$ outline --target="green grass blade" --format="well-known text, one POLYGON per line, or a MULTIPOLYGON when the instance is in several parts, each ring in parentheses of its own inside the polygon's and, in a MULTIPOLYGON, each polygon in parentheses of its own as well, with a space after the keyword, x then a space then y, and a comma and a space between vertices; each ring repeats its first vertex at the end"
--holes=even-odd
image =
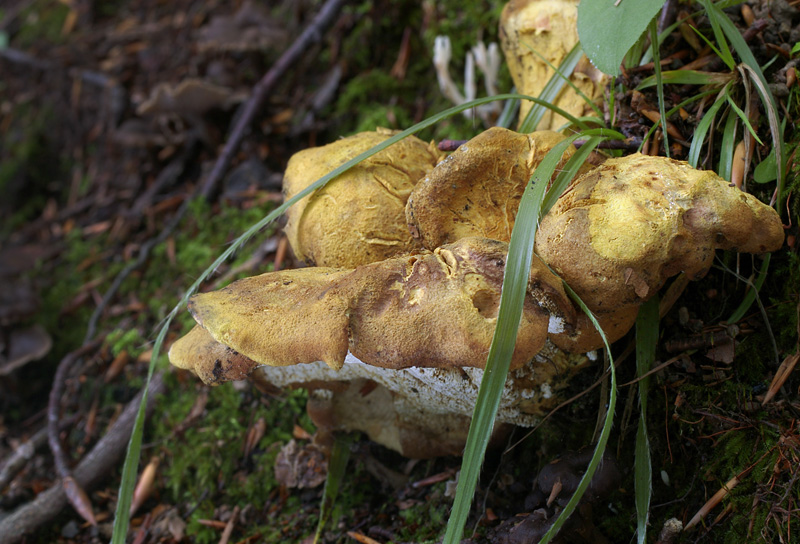
POLYGON ((771 134, 776 154, 777 199, 776 208, 779 214, 784 212, 782 207, 777 205, 783 195, 786 168, 785 159, 786 155, 782 129, 779 120, 779 112, 775 98, 770 89, 762 70, 745 40, 739 31, 724 12, 717 5, 710 5, 708 13, 709 17, 715 20, 729 40, 742 61, 745 69, 749 72, 760 95, 768 116, 771 134))
POLYGON ((640 307, 636 323, 636 352, 637 374, 639 378, 640 416, 636 438, 634 468, 634 480, 635 500, 637 512, 637 544, 644 544, 646 540, 646 533, 652 489, 652 467, 646 423, 648 388, 649 390, 649 377, 644 377, 651 369, 655 360, 656 348, 659 335, 659 302, 658 297, 654 297, 640 307))
MULTIPOLYGON (((505 101, 503 108, 496 122, 495 126, 505 128, 509 128, 513 123, 519 109, 520 101, 519 99, 514 99, 505 101)), ((513 87, 510 93, 515 93, 517 88, 513 87)))
POLYGON ((541 100, 529 110, 519 129, 523 133, 528 133, 534 131, 542 119, 548 108, 563 116, 552 104, 565 85, 583 54, 580 44, 578 42, 563 60, 538 97, 541 100))
POLYGON ((563 283, 565 290, 589 318, 602 337, 609 358, 610 378, 610 387, 608 408, 603 426, 591 460, 575 492, 552 526, 538 544, 548 544, 557 533, 575 509, 586 491, 602 459, 611 431, 617 398, 617 387, 615 367, 608 340, 596 318, 586 305, 568 285, 563 283))
POLYGON ((320 515, 313 542, 315 544, 320 542, 325 525, 329 522, 332 516, 336 499, 344 477, 350 453, 350 444, 352 440, 349 435, 337 435, 335 439, 328 465, 328 472, 325 483, 320 511, 320 515))
MULTIPOLYGON (((504 94, 479 99, 451 108, 429 118, 391 137, 380 144, 366 151, 324 176, 278 207, 265 217, 253 225, 233 242, 211 265, 202 272, 194 283, 189 287, 181 300, 166 317, 158 333, 153 349, 145 387, 149 386, 156 363, 159 359, 166 334, 171 323, 177 314, 208 277, 254 235, 276 220, 292 205, 365 159, 406 137, 433 125, 444 119, 476 106, 497 100, 516 99, 526 99, 538 103, 540 99, 518 94, 504 94)), ((140 404, 124 462, 111 542, 115 544, 124 544, 129 526, 129 512, 139 463, 144 425, 147 393, 145 393, 140 404)), ((578 120, 564 111, 562 114, 581 125, 578 120)))
POLYGON ((771 257, 769 253, 764 256, 762 266, 751 288, 746 293, 739 306, 728 319, 727 322, 732 324, 741 320, 749 310, 755 300, 758 293, 762 287, 767 275, 771 257))
POLYGON ((541 216, 546 215, 567 187, 576 174, 578 170, 601 141, 608 139, 624 139, 624 135, 618 132, 608 129, 592 129, 582 133, 583 136, 591 136, 569 159, 545 196, 542 206, 541 216))
MULTIPOLYGON (((692 96, 684 100, 669 110, 667 112, 667 117, 669 118, 685 106, 703 98, 704 97, 711 94, 714 94, 718 91, 712 90, 702 92, 692 96)), ((639 148, 640 153, 644 145, 651 137, 660 124, 653 124, 649 129, 642 141, 639 148)))
POLYGON ((696 168, 698 167, 700 153, 705 142, 705 137, 716 117, 716 115, 721 106, 727 103, 723 92, 720 96, 708 110, 695 128, 695 131, 687 159, 690 165, 696 168))
POLYGON ((736 114, 741 120, 750 133, 759 144, 760 145, 764 145, 762 141, 757 134, 744 111, 739 107, 729 94, 726 94, 726 98, 729 104, 736 114))
MULTIPOLYGON (((730 82, 733 78, 732 73, 712 72, 707 72, 691 70, 672 70, 660 72, 663 84, 694 85, 707 85, 720 86, 730 82)), ((635 89, 641 90, 655 86, 657 84, 656 75, 645 78, 635 89)))
MULTIPOLYGON (((713 30, 716 42, 719 46, 719 50, 700 33, 698 33, 712 48, 715 52, 728 67, 730 70, 734 70, 735 62, 720 24, 720 18, 716 12, 712 12, 714 8, 719 9, 714 6, 711 0, 699 0, 699 2, 705 9, 713 30)), ((719 15, 723 13, 722 17, 728 19, 720 9, 719 15)))
POLYGON ((515 346, 524 301, 526 296, 536 229, 546 188, 563 153, 578 134, 553 146, 534 172, 523 194, 509 244, 497 322, 479 391, 469 431, 455 498, 444 539, 444 544, 456 544, 460 542, 473 499, 475 489, 515 346))
POLYGON ((654 61, 654 67, 657 89, 658 101, 660 117, 660 122, 662 129, 663 142, 666 155, 668 158, 670 154, 667 125, 668 119, 666 113, 664 97, 663 82, 661 75, 660 53, 659 48, 657 25, 657 19, 653 18, 650 23, 650 31, 652 43, 652 53, 654 61))
POLYGON ((727 181, 731 181, 732 168, 733 164, 733 157, 736 145, 737 129, 737 116, 729 113, 726 120, 725 126, 723 130, 722 141, 720 149, 720 160, 718 170, 718 174, 727 181))
MULTIPOLYGON (((578 95, 594 110, 598 117, 602 118, 603 114, 598 105, 590 99, 571 81, 570 76, 583 54, 580 43, 577 43, 563 61, 561 66, 557 68, 545 57, 533 48, 528 46, 529 50, 554 71, 553 77, 558 77, 578 95)), ((548 84, 554 80, 551 78, 548 84)), ((556 92, 554 98, 557 96, 558 92, 556 92)), ((548 88, 546 87, 543 92, 548 88)))
POLYGON ((444 544, 455 544, 460 542, 472 502, 478 478, 492 429, 514 349, 529 277, 536 229, 541 212, 547 186, 564 152, 573 141, 580 137, 597 134, 606 135, 615 131, 596 129, 573 135, 552 148, 534 172, 523 194, 509 244, 497 322, 469 431, 461 468, 456 495, 444 538, 444 544))

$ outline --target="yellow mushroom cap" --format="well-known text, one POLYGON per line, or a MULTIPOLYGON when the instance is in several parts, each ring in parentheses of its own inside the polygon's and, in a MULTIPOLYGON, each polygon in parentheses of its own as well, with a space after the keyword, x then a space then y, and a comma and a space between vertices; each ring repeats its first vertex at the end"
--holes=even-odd
MULTIPOLYGON (((430 174, 418 183, 408 200, 406 215, 411 232, 420 239, 424 247, 431 250, 468 236, 477 236, 508 242, 510 238, 522 194, 534 170, 553 147, 566 137, 550 130, 523 134, 502 128, 494 127, 469 140, 436 166, 430 174)), ((558 166, 562 166, 576 150, 570 145, 558 166)))
MULTIPOLYGON (((246 373, 253 369, 248 359, 260 365, 282 366, 323 361, 334 369, 341 368, 348 351, 365 363, 383 368, 432 367, 484 367, 495 327, 507 250, 505 242, 469 237, 431 253, 395 258, 350 270, 310 268, 269 273, 240 280, 219 291, 194 295, 188 307, 200 326, 217 342, 231 350, 225 351, 196 329, 174 346, 169 358, 183 369, 199 363, 208 368, 193 369, 205 381, 217 382, 221 371, 232 366, 246 373), (213 354, 199 356, 203 349, 213 354)), ((569 327, 576 317, 560 282, 537 257, 533 262, 512 368, 528 363, 544 345, 549 329, 569 327)))
POLYGON ((715 249, 735 249, 742 252, 763 253, 780 249, 784 236, 781 221, 776 212, 753 196, 742 191, 710 171, 695 170, 687 163, 666 158, 636 154, 622 158, 611 159, 576 180, 542 220, 537 233, 536 252, 571 286, 593 311, 606 312, 641 303, 655 293, 668 277, 684 271, 692 280, 703 276, 712 263, 715 249))
MULTIPOLYGON (((510 0, 503 9, 500 20, 500 40, 512 78, 519 93, 534 97, 538 97, 555 72, 549 65, 558 67, 570 51, 579 40, 577 30, 577 12, 578 0, 510 0)), ((592 101, 602 97, 607 77, 591 65, 584 55, 570 78, 570 82, 592 101)), ((582 116, 590 106, 569 86, 565 87, 552 103, 576 117, 582 116)), ((558 129, 568 121, 561 116, 547 111, 537 129, 558 129)), ((531 101, 522 101, 520 109, 520 123, 525 118, 532 105, 531 101)))
MULTIPOLYGON (((298 258, 315 265, 353 268, 420 249, 419 243, 412 238, 405 224, 404 210, 408 197, 416 183, 434 167, 441 155, 435 147, 411 136, 372 156, 333 180, 310 196, 304 198, 288 210, 285 231, 290 244, 298 258)), ((284 190, 287 200, 321 177, 363 152, 391 137, 395 132, 380 129, 374 132, 359 133, 324 146, 303 150, 290 157, 284 177, 284 190)))

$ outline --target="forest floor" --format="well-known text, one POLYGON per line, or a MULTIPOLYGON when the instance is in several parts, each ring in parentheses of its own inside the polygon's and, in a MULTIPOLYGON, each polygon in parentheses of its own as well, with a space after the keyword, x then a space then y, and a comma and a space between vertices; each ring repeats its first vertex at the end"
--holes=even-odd
MULTIPOLYGON (((271 89, 219 177, 213 172, 258 83, 321 9, 321 1, 248 2, 119 0, 112 2, 22 0, 0 8, 0 379, 0 542, 106 543, 111 534, 125 448, 158 328, 192 282, 233 240, 282 201, 282 172, 294 152, 377 126, 402 129, 452 105, 439 93, 430 53, 435 35, 450 35, 455 55, 453 70, 461 69, 464 52, 478 40, 495 41, 502 2, 355 2, 338 11, 319 41, 310 43, 271 89), (86 489, 83 518, 65 501, 59 478, 70 470, 86 489), (33 503, 36 516, 16 519, 11 513, 33 503), (56 432, 48 445, 48 418, 56 432)), ((798 88, 791 46, 800 40, 800 12, 784 0, 753 3, 754 13, 764 23, 749 37, 785 117, 790 191, 781 203, 788 242, 773 257, 759 300, 739 323, 732 339, 725 321, 743 298, 748 286, 718 266, 689 288, 662 322, 659 362, 671 362, 654 375, 649 428, 653 465, 652 540, 671 517, 686 522, 727 483, 732 489, 698 529, 679 538, 687 542, 792 542, 800 532, 800 380, 790 367, 797 362, 800 265, 795 239, 800 209, 794 151, 797 145, 798 88), (773 400, 763 400, 776 375, 789 370, 773 400)), ((315 533, 322 491, 321 478, 310 478, 301 489, 275 476, 275 461, 291 440, 307 453, 314 432, 301 390, 266 396, 246 381, 209 388, 189 373, 172 369, 160 356, 139 471, 155 475, 139 492, 128 542, 303 542, 315 533)), ((408 460, 361 437, 354 437, 348 472, 324 542, 435 542, 443 536, 461 459, 408 460)), ((525 542, 538 533, 511 535, 509 520, 536 518, 533 483, 541 468, 590 444, 606 393, 597 388, 553 414, 535 433, 517 428, 508 440, 515 447, 489 453, 467 532, 475 542, 525 542)), ((610 447, 623 476, 611 494, 582 505, 561 542, 628 542, 636 527, 631 470, 638 419, 633 360, 620 366, 620 411, 610 447)), ((278 224, 257 235, 201 288, 208 291, 248 275, 297 266, 278 224)), ((652 65, 629 71, 616 84, 617 129, 640 140, 652 124, 643 110, 657 102, 654 88, 647 89, 645 103, 632 100, 634 87, 653 72, 652 65)), ((421 134, 423 140, 469 139, 485 127, 459 115, 421 134)), ((702 57, 677 31, 660 55, 672 70, 702 57)), ((688 142, 702 114, 702 100, 672 120, 688 142)), ((722 261, 753 278, 762 261, 729 254, 722 261)), ((603 375, 598 365, 575 379, 566 396, 577 395, 603 375)), ((183 310, 170 328, 166 345, 190 329, 192 317, 183 310)), ((669 108, 697 90, 675 85, 664 89, 669 108)), ((298 470, 324 475, 325 459, 307 455, 298 470)), ((751 183, 751 192, 768 203, 776 184, 751 183)), ((766 120, 755 126, 764 142, 757 155, 767 157, 771 143, 766 120)), ((728 11, 743 33, 748 27, 739 7, 728 11)), ((727 69, 711 60, 695 69, 722 72, 727 69)), ((502 92, 512 87, 505 68, 498 81, 502 92)), ((615 347, 621 354, 632 341, 628 336, 615 347)), ((687 148, 676 146, 675 158, 686 159, 687 148)), ((717 166, 713 151, 704 166, 717 166)))

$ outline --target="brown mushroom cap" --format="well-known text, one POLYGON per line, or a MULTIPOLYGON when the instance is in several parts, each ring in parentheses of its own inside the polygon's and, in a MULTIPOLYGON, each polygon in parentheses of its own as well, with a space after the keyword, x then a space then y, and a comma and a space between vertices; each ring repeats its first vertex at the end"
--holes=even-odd
MULTIPOLYGON (((470 237, 422 255, 400 257, 350 270, 313 268, 275 272, 240 280, 221 290, 193 296, 188 307, 197 321, 215 340, 233 351, 217 351, 204 362, 215 366, 195 372, 205 380, 215 381, 218 366, 231 357, 250 359, 264 365, 277 366, 323 361, 333 368, 341 368, 348 351, 366 363, 384 368, 429 367, 484 367, 496 321, 507 247, 503 242, 470 237)), ((539 259, 534 260, 512 365, 516 369, 532 359, 544 344, 549 328, 572 325, 574 311, 559 281, 539 259)), ((191 357, 193 349, 209 349, 209 340, 193 330, 185 344, 173 348, 170 358, 191 357)))
MULTIPOLYGON (((326 186, 297 203, 287 211, 288 220, 285 229, 289 242, 298 258, 319 266, 338 266, 350 268, 421 249, 419 243, 411 237, 405 223, 404 208, 409 195, 415 184, 433 168, 441 156, 436 147, 412 136, 406 138, 364 161, 330 182, 326 186)), ((284 179, 285 198, 290 198, 324 175, 365 151, 391 137, 395 133, 382 128, 375 132, 360 133, 324 146, 303 150, 292 156, 288 164, 284 179)))
POLYGON ((205 383, 209 385, 217 385, 228 381, 246 379, 259 364, 244 356, 227 346, 216 341, 211 334, 198 324, 190 332, 173 343, 168 354, 170 362, 176 367, 192 371, 205 383))
MULTIPOLYGON (((504 8, 500 20, 500 40, 511 76, 518 91, 522 94, 538 97, 555 72, 551 66, 558 67, 579 39, 577 31, 577 12, 578 0, 510 0, 504 8), (540 55, 550 63, 545 62, 540 55)), ((602 97, 607 77, 594 67, 584 56, 569 79, 591 101, 602 97)), ((566 86, 554 101, 555 105, 578 117, 582 116, 589 107, 583 98, 570 87, 566 86)), ((565 118, 549 111, 543 117, 537 129, 557 129, 567 122, 565 118)), ((525 118, 533 104, 529 101, 521 101, 519 122, 525 118)))
MULTIPOLYGON (((418 183, 408 200, 406 215, 411 232, 420 239, 424 247, 430 250, 466 237, 477 236, 508 242, 510 238, 522 194, 534 170, 553 147, 566 138, 562 134, 549 131, 522 134, 495 126, 487 130, 462 145, 446 159, 437 165, 429 175, 418 183)), ((570 146, 561 159, 560 167, 576 150, 570 146)))
MULTIPOLYGON (((356 269, 348 279, 357 292, 350 307, 351 352, 362 361, 389 368, 422 367, 484 367, 495 328, 508 246, 504 243, 483 238, 465 238, 435 250, 432 254, 399 258, 356 269)), ((574 310, 559 281, 539 259, 535 258, 531 267, 531 275, 512 364, 515 369, 530 360, 544 345, 551 318, 571 323, 574 319, 574 310)))
POLYGON ((692 279, 701 278, 712 264, 715 249, 735 249, 742 252, 763 253, 780 249, 784 236, 781 222, 776 212, 753 196, 733 187, 713 172, 696 170, 686 163, 666 158, 636 154, 624 158, 612 159, 578 179, 559 199, 554 207, 541 221, 536 238, 536 251, 583 299, 590 309, 601 314, 641 303, 654 294, 669 277, 683 271, 692 279))

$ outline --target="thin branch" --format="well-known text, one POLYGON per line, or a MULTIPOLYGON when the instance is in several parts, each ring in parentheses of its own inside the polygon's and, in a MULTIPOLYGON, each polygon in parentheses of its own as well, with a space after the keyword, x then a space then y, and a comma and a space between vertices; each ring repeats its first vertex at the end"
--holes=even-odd
POLYGON ((321 40, 323 32, 332 22, 341 7, 343 0, 328 0, 314 19, 292 45, 286 50, 275 64, 254 87, 252 95, 244 107, 218 159, 213 168, 201 185, 199 194, 207 198, 226 170, 243 139, 245 134, 269 93, 287 70, 293 66, 310 45, 321 40))
MULTIPOLYGON (((82 460, 72 472, 74 479, 84 488, 90 488, 100 483, 109 471, 116 467, 125 449, 132 430, 144 390, 142 390, 128 403, 122 413, 110 429, 88 454, 82 460)), ((13 513, 0 521, 0 543, 13 544, 21 540, 24 535, 32 533, 55 518, 67 504, 67 498, 60 480, 46 491, 41 493, 31 502, 19 508, 13 513)), ((149 390, 147 408, 150 413, 155 405, 155 400, 165 389, 162 373, 153 376, 149 390)))

